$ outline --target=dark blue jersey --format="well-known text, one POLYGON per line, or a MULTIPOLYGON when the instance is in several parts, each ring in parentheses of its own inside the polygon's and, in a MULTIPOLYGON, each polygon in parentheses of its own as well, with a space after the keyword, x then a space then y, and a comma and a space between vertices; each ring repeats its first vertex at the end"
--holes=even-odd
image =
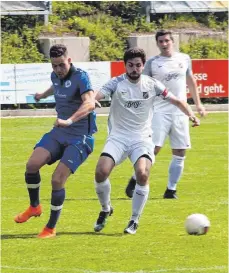
MULTIPOLYGON (((54 94, 56 105, 57 117, 61 119, 66 120, 69 118, 78 110, 82 103, 81 95, 88 91, 93 90, 87 73, 86 72, 71 65, 70 71, 69 72, 65 79, 59 79, 57 75, 53 71, 51 74, 51 79, 53 84, 54 90, 54 94)), ((86 117, 74 123, 70 127, 62 128, 58 127, 58 131, 59 129, 62 131, 72 135, 91 135, 97 131, 95 120, 95 113, 93 112, 86 117)))

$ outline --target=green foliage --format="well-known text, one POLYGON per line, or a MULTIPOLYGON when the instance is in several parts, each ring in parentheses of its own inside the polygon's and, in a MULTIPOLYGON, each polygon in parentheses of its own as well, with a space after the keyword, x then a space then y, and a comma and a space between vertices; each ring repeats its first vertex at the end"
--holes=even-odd
POLYGON ((184 29, 185 28, 197 28, 207 27, 213 30, 227 30, 228 28, 228 17, 227 19, 228 13, 222 13, 217 14, 209 13, 198 13, 188 14, 190 13, 184 14, 166 14, 162 16, 155 16, 155 19, 158 23, 159 28, 169 29, 172 28, 184 29))
POLYGON ((141 17, 137 18, 134 22, 134 26, 135 32, 140 33, 151 33, 155 31, 156 31, 157 27, 157 26, 155 22, 151 22, 151 23, 146 22, 146 18, 144 17, 141 17))
POLYGON ((154 23, 147 23, 144 17, 140 16, 140 5, 138 1, 132 1, 128 3, 118 2, 95 1, 81 2, 64 2, 53 2, 53 15, 50 16, 50 23, 47 27, 43 27, 43 30, 46 34, 51 33, 58 35, 66 34, 70 34, 78 36, 86 36, 90 38, 90 61, 100 61, 117 60, 122 59, 124 50, 126 49, 127 43, 127 37, 133 32, 150 32, 156 28, 154 23))
POLYGON ((191 40, 187 43, 184 43, 180 45, 180 51, 189 54, 191 58, 196 59, 227 59, 228 57, 228 44, 226 40, 222 40, 210 39, 211 38, 205 39, 204 38, 200 39, 191 40))
POLYGON ((98 12, 98 10, 92 6, 88 5, 84 2, 78 1, 71 1, 73 2, 65 1, 59 1, 61 2, 53 1, 52 4, 53 15, 50 16, 50 22, 52 23, 56 23, 60 20, 66 20, 69 18, 76 16, 87 16, 92 15, 98 12))
POLYGON ((4 32, 2 34, 1 55, 1 59, 2 63, 37 63, 45 61, 44 55, 39 52, 38 47, 38 35, 40 31, 39 26, 33 29, 29 29, 26 25, 22 29, 11 34, 4 32))
MULTIPOLYGON (((150 23, 146 22, 145 17, 141 14, 142 4, 138 1, 53 1, 52 6, 53 14, 49 16, 49 22, 48 26, 43 26, 43 16, 3 16, 1 21, 2 31, 2 63, 11 63, 42 62, 47 61, 39 51, 38 34, 61 36, 65 35, 80 36, 87 36, 91 38, 90 47, 90 61, 96 61, 117 60, 122 59, 123 53, 127 46, 127 37, 133 33, 151 33, 160 28, 197 28, 204 25, 217 30, 227 30, 228 24, 226 13, 218 14, 205 14, 201 16, 197 14, 173 14, 160 16, 156 16, 154 21, 150 23)), ((225 44, 218 44, 219 42, 215 40, 215 51, 213 44, 209 42, 210 49, 205 49, 209 44, 202 45, 198 44, 194 50, 194 54, 190 52, 190 56, 197 56, 203 59, 205 55, 217 58, 222 58, 227 55, 225 52, 225 44)), ((182 50, 189 52, 194 49, 188 45, 182 45, 182 50)))
POLYGON ((111 16, 119 17, 122 18, 123 22, 130 23, 134 23, 136 19, 142 17, 141 10, 141 3, 138 1, 89 1, 86 3, 95 7, 99 10, 105 13, 107 13, 111 16))
POLYGON ((212 29, 213 30, 228 30, 228 13, 224 13, 226 12, 222 13, 210 13, 203 16, 203 14, 196 14, 196 18, 197 22, 202 24, 207 27, 212 29))
MULTIPOLYGON (((107 16, 103 16, 98 18, 93 22, 89 21, 88 19, 84 18, 75 17, 68 20, 68 23, 71 28, 78 31, 80 36, 86 36, 91 38, 90 52, 91 60, 96 61, 108 61, 114 59, 118 59, 122 58, 124 46, 125 46, 124 39, 118 39, 115 31, 112 27, 111 22, 107 16)), ((119 35, 124 35, 125 31, 121 28, 117 28, 117 32, 119 32, 119 35)), ((116 18, 117 26, 121 25, 120 18, 116 18)))
POLYGON ((35 28, 37 24, 43 24, 44 19, 43 16, 36 16, 32 15, 24 16, 15 15, 13 16, 2 16, 1 19, 1 31, 4 32, 11 33, 15 33, 16 29, 20 34, 20 30, 18 29, 22 29, 24 25, 30 28, 35 28))
POLYGON ((158 22, 161 29, 167 29, 176 28, 180 29, 181 28, 185 28, 189 27, 195 28, 198 24, 193 14, 166 14, 166 15, 159 19, 158 22))

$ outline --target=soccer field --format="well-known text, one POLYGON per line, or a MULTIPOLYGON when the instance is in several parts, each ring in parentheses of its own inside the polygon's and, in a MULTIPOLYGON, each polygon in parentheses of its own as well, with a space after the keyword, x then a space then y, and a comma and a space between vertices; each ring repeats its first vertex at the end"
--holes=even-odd
POLYGON ((55 238, 43 240, 35 238, 47 222, 49 217, 51 189, 50 179, 55 166, 46 166, 41 169, 41 201, 44 211, 41 217, 34 218, 23 224, 16 224, 13 220, 14 215, 27 208, 28 204, 28 197, 24 179, 25 165, 35 144, 45 132, 49 131, 55 118, 27 118, 1 119, 2 127, 2 184, 1 205, 2 219, 1 223, 2 273, 104 273, 193 273, 228 273, 228 141, 227 113, 210 113, 202 122, 200 127, 191 129, 192 149, 187 154, 184 173, 178 187, 178 200, 161 199, 167 184, 167 171, 171 156, 168 142, 157 157, 156 162, 151 171, 150 182, 151 188, 148 202, 141 218, 139 228, 135 235, 124 235, 123 231, 129 220, 131 209, 131 201, 124 194, 125 186, 132 172, 132 166, 128 160, 114 170, 111 176, 112 191, 111 195, 114 213, 109 219, 107 225, 101 233, 93 233, 93 227, 98 215, 100 208, 94 188, 94 170, 106 137, 106 125, 107 117, 98 117, 98 124, 99 132, 95 135, 96 141, 94 152, 75 174, 70 177, 66 186, 66 198, 61 216, 57 226, 57 234, 55 238), (186 235, 184 228, 184 221, 188 215, 196 212, 206 214, 212 223, 208 235, 198 236, 186 235))

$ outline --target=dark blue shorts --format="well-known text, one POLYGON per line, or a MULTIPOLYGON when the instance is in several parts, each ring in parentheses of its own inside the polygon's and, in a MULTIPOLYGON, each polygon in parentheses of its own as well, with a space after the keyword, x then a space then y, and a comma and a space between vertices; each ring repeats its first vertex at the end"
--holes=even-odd
POLYGON ((94 146, 94 139, 91 135, 87 135, 77 136, 67 135, 61 132, 58 132, 55 127, 54 129, 44 135, 41 139, 35 146, 34 148, 41 147, 49 151, 51 155, 51 160, 47 163, 50 165, 59 160, 63 163, 70 169, 73 174, 79 166, 85 161, 90 153, 92 153, 94 146))

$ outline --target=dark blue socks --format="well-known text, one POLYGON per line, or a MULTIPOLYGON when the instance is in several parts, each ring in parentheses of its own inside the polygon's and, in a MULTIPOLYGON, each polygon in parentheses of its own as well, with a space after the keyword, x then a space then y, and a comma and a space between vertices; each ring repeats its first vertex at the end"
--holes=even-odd
POLYGON ((53 228, 55 227, 61 212, 65 198, 65 188, 64 188, 60 190, 52 190, 51 205, 51 209, 50 218, 48 223, 46 226, 49 228, 53 228))
POLYGON ((36 173, 25 173, 25 179, 27 186, 28 191, 30 199, 30 204, 33 208, 34 207, 38 206, 40 202, 39 199, 39 191, 41 178, 40 177, 39 171, 36 173))

